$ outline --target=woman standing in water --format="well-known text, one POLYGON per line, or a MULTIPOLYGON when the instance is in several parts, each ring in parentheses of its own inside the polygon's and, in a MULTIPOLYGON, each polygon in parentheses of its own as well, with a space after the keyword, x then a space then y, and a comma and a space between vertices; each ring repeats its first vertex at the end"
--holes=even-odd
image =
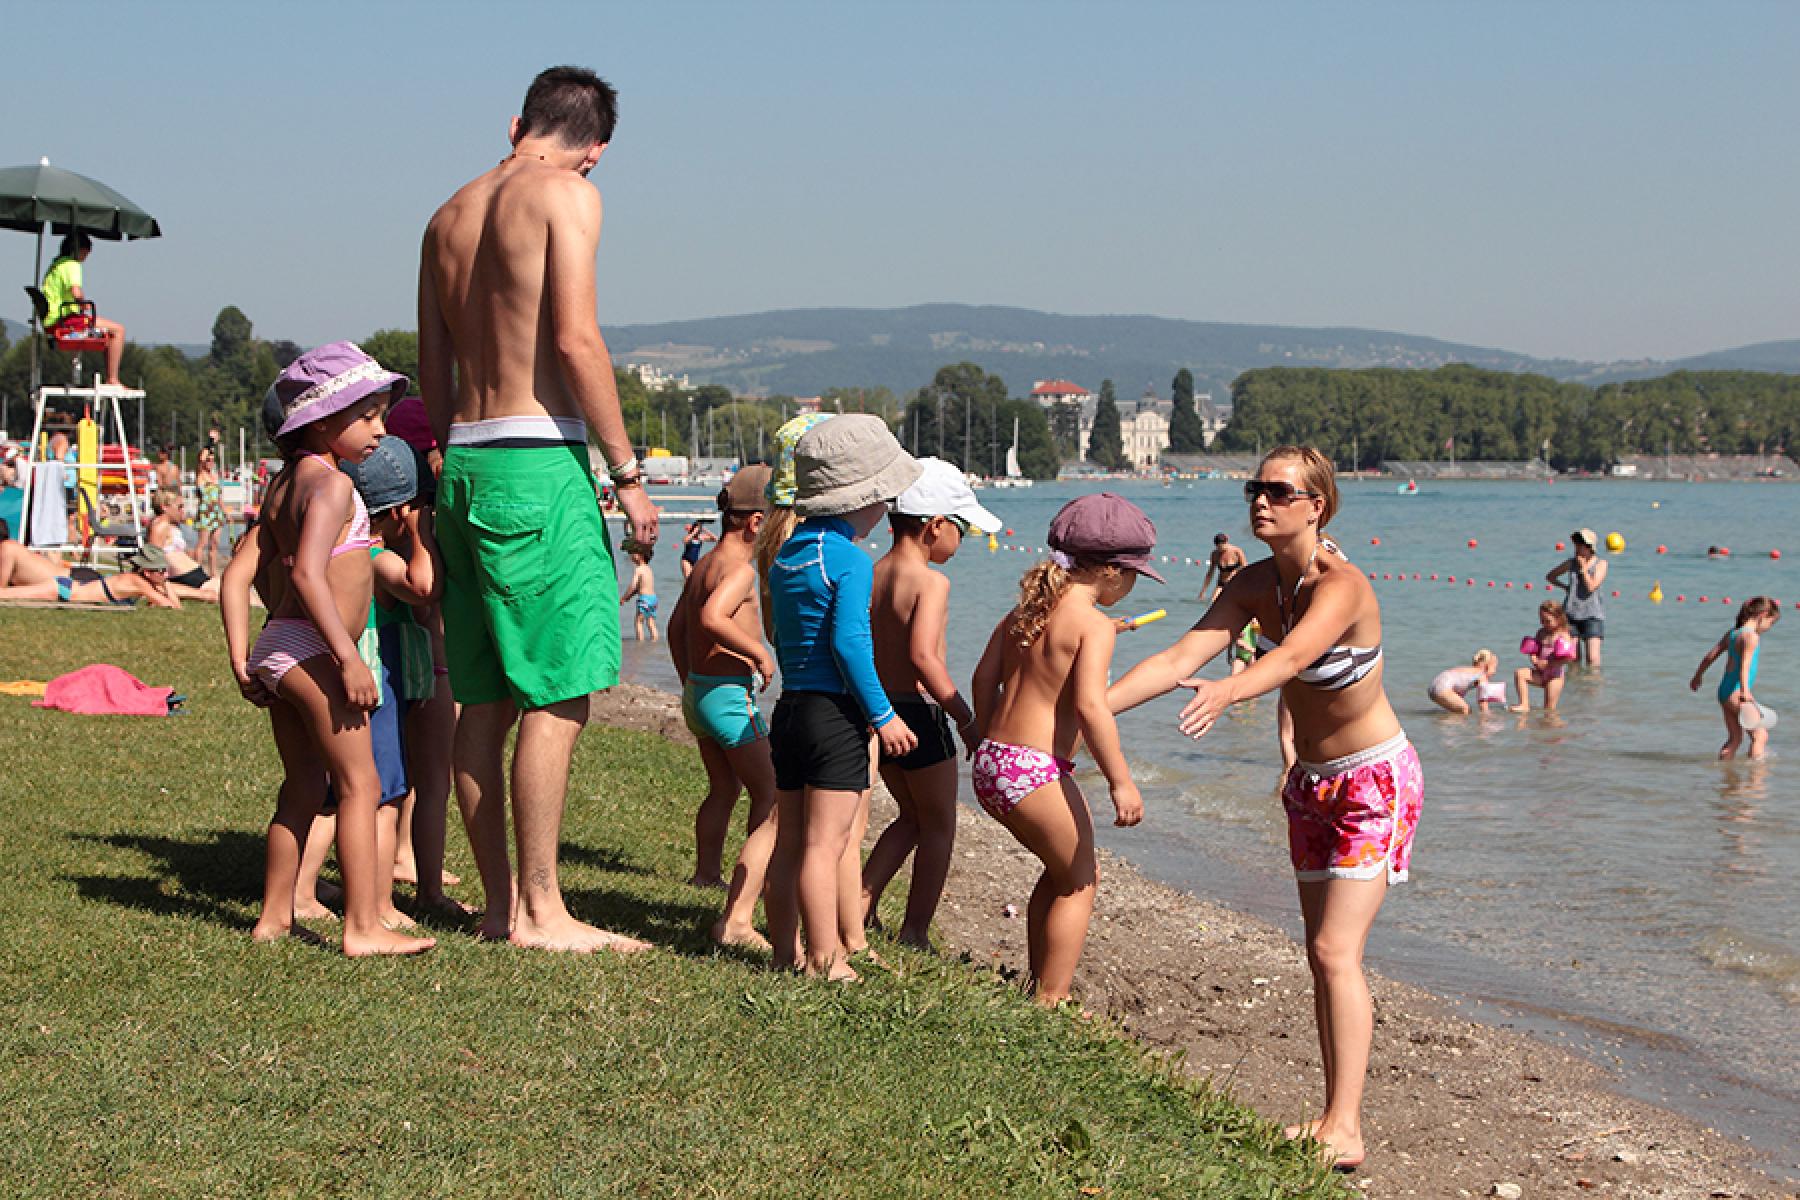
POLYGON ((1172 647, 1142 662, 1109 690, 1110 706, 1119 713, 1182 686, 1195 693, 1180 715, 1180 729, 1192 738, 1203 736, 1229 705, 1278 689, 1293 722, 1298 760, 1286 774, 1282 795, 1300 898, 1325 1077, 1325 1105, 1319 1117, 1288 1128, 1289 1137, 1311 1137, 1324 1146, 1334 1167, 1347 1170, 1360 1166, 1364 1156, 1361 1105, 1372 1037, 1372 1003, 1362 964, 1364 944, 1390 884, 1405 880, 1423 793, 1421 765, 1382 689, 1381 615, 1374 591, 1358 568, 1324 546, 1323 530, 1338 508, 1338 493, 1330 460, 1309 446, 1281 446, 1270 452, 1245 487, 1253 535, 1268 546, 1272 555, 1239 571, 1196 625, 1172 647), (1194 674, 1227 648, 1252 618, 1263 630, 1261 658, 1241 673, 1214 682, 1194 674))

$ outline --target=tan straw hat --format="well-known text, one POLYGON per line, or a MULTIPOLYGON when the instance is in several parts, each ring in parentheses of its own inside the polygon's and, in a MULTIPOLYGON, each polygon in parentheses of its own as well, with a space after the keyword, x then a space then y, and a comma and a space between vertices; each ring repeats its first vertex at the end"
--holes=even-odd
POLYGON ((837 515, 856 511, 874 503, 890 501, 920 478, 923 470, 914 458, 907 454, 881 418, 870 414, 848 414, 828 420, 806 433, 795 446, 797 486, 796 513, 802 517, 837 515))

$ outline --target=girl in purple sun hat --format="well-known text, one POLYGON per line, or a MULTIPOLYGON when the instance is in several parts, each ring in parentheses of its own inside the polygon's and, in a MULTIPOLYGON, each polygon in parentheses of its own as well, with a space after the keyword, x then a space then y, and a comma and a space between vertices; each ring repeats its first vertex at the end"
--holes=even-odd
POLYGON ((286 774, 268 836, 263 909, 252 936, 267 942, 292 932, 296 880, 308 831, 325 798, 328 777, 338 799, 337 843, 345 896, 342 948, 348 956, 411 954, 430 949, 435 941, 390 931, 381 922, 376 816, 380 785, 373 758, 368 715, 381 697, 370 668, 359 656, 355 644, 368 618, 372 589, 369 513, 338 460, 360 463, 371 457, 384 433, 382 418, 389 401, 403 395, 409 383, 349 343, 335 342, 304 353, 280 373, 265 399, 264 412, 286 461, 265 495, 257 526, 242 539, 221 581, 221 608, 233 672, 245 698, 267 710, 286 774), (270 617, 254 644, 249 642, 248 607, 253 584, 269 604, 270 617))

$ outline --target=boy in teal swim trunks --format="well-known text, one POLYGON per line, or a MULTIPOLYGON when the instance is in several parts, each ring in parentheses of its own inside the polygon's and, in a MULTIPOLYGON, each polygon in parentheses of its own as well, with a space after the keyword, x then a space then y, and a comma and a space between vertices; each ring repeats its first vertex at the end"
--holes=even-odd
POLYGON ((742 468, 718 496, 722 527, 714 547, 694 568, 671 615, 668 641, 673 664, 683 684, 683 716, 699 745, 710 785, 696 817, 697 866, 690 882, 697 886, 723 886, 722 859, 725 838, 740 791, 748 789, 751 800, 745 841, 729 886, 725 911, 712 928, 712 937, 721 944, 769 947, 752 921, 775 838, 775 781, 766 726, 754 699, 774 674, 775 661, 764 645, 753 548, 769 507, 765 492, 771 470, 764 465, 742 468))
POLYGON ((655 594, 654 576, 649 564, 652 556, 652 548, 636 541, 627 541, 623 547, 635 565, 630 584, 620 600, 621 605, 636 600, 634 631, 637 641, 658 641, 659 635, 656 619, 658 598, 655 594))

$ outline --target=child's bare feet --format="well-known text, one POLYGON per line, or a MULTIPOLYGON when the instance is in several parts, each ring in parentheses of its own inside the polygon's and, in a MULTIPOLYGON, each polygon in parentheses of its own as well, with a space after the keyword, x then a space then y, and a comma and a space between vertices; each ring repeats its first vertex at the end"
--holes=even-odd
POLYGON ((434 938, 410 936, 379 926, 373 931, 365 933, 353 933, 346 929, 343 941, 343 952, 348 957, 415 955, 431 950, 436 944, 434 938))
POLYGON ((1528 713, 1530 710, 1529 705, 1523 704, 1507 706, 1507 711, 1517 713, 1528 713))
POLYGON ((417 928, 417 922, 405 913, 390 904, 381 914, 379 918, 383 927, 391 931, 411 930, 417 928))
POLYGON ((255 942, 268 943, 278 941, 288 936, 292 928, 291 923, 276 921, 266 917, 258 920, 250 933, 255 942))
POLYGON ((454 919, 461 919, 480 914, 478 909, 444 893, 432 895, 419 894, 415 898, 415 908, 426 913, 454 919))
POLYGON ((935 954, 936 950, 927 935, 911 933, 903 929, 897 939, 901 944, 921 952, 929 954, 935 954))
POLYGON ((297 920, 334 920, 338 918, 338 914, 314 897, 309 900, 296 900, 294 916, 297 920))
POLYGON ((820 972, 809 965, 804 973, 813 978, 823 978, 828 982, 842 984, 853 984, 861 982, 861 977, 849 964, 845 958, 839 957, 826 972, 820 972))
POLYGON ((654 948, 650 943, 600 929, 565 914, 560 920, 540 925, 521 912, 508 939, 516 946, 576 953, 590 953, 601 949, 623 954, 637 953, 654 948))
POLYGON ((728 884, 723 878, 716 876, 707 877, 697 872, 687 881, 689 886, 717 890, 728 890, 728 884))
POLYGON ((771 943, 759 932, 753 926, 747 925, 740 927, 730 925, 722 918, 711 926, 710 935, 715 943, 722 946, 740 947, 765 952, 771 952, 773 948, 771 943))

